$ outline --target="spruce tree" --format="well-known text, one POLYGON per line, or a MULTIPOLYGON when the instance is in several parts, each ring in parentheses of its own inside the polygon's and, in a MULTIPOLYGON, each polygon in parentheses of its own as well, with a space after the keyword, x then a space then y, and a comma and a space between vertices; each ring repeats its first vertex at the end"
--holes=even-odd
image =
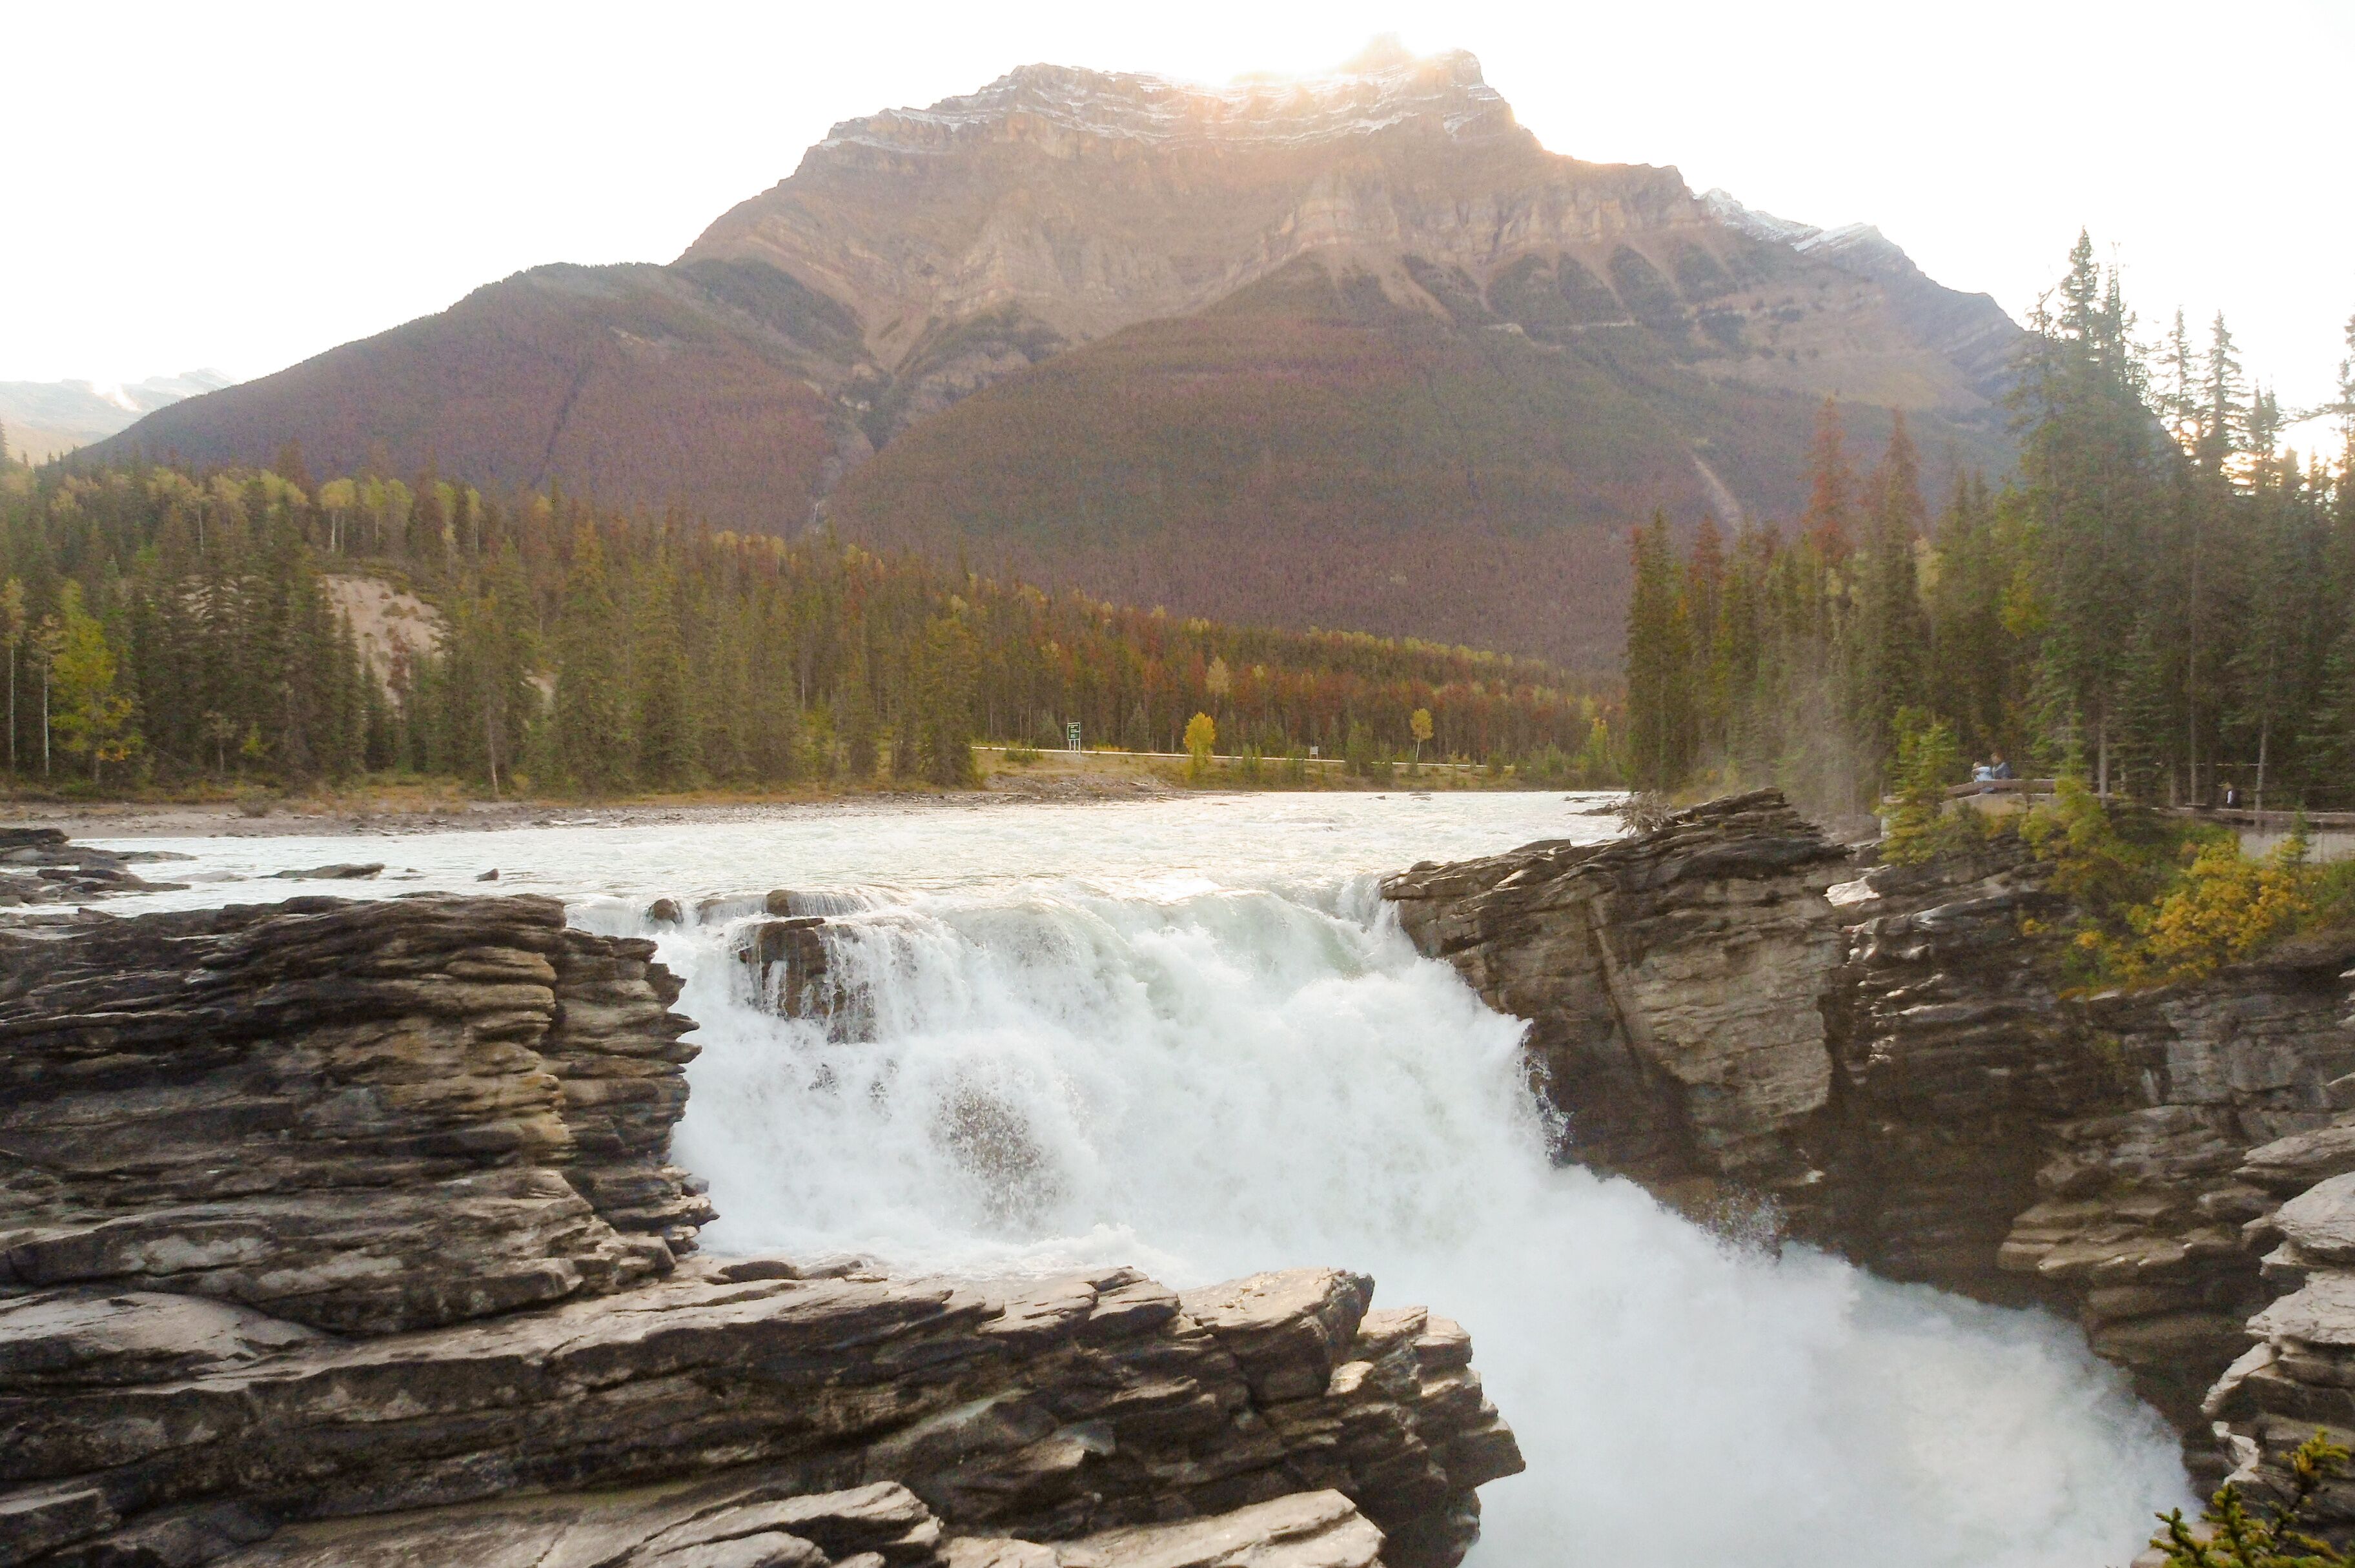
POLYGON ((634 677, 634 730, 637 741, 637 776, 641 782, 658 787, 679 788, 692 782, 697 758, 696 711, 686 650, 680 634, 677 577, 667 552, 659 552, 637 586, 633 621, 631 671, 634 677))
POLYGON ((1808 469, 1810 496, 1801 529, 1827 566, 1837 567, 1845 560, 1852 546, 1851 506, 1856 479, 1845 457, 1843 423, 1837 400, 1828 396, 1819 407, 1808 469))
POLYGON ((555 725, 557 759, 569 778, 591 795, 605 795, 626 785, 634 745, 627 722, 628 711, 616 650, 618 620, 606 576, 603 552, 594 526, 585 518, 576 526, 559 627, 555 725))
POLYGON ((1650 524, 1633 535, 1634 578, 1627 632, 1628 747, 1632 781, 1641 788, 1669 789, 1682 782, 1690 763, 1693 701, 1693 664, 1689 628, 1679 572, 1664 514, 1656 512, 1650 524))
POLYGON ((2054 304, 2041 304, 2012 404, 2025 429, 2022 449, 2023 502, 2034 522, 2039 548, 2039 590, 2044 607, 2038 679, 2048 743, 2069 731, 2084 749, 2098 788, 2107 789, 2124 640, 2141 607, 2139 591, 2161 470, 2139 359, 2115 273, 2105 275, 2095 264, 2090 237, 2081 233, 2054 304))
POLYGON ((847 773, 854 783, 871 783, 879 762, 879 726, 870 684, 870 677, 860 639, 854 641, 852 656, 837 704, 838 731, 844 749, 844 763, 847 773))
POLYGON ((1928 636, 1921 608, 1914 549, 1924 518, 1919 489, 1919 462, 1902 411, 1895 415, 1887 453, 1873 476, 1869 532, 1855 567, 1857 613, 1849 670, 1852 685, 1849 703, 1853 735, 1870 757, 1894 755, 1896 712, 1919 703, 1928 636))
POLYGON ((978 782, 972 744, 975 648, 970 632, 953 615, 940 615, 927 624, 917 668, 917 754, 924 779, 944 787, 962 787, 978 782))

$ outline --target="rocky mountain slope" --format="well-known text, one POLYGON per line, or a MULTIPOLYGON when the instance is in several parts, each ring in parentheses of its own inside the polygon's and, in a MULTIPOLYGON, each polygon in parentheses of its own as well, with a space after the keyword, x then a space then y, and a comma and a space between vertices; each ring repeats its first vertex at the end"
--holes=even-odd
POLYGON ((1419 59, 1379 48, 1329 79, 1213 87, 1054 66, 1026 66, 972 95, 838 124, 788 178, 722 216, 670 268, 538 269, 481 290, 455 307, 194 407, 156 414, 114 443, 208 461, 261 460, 294 436, 316 469, 434 462, 479 484, 576 483, 620 503, 687 506, 728 527, 794 530, 821 509, 849 538, 939 550, 1106 592, 1252 621, 1407 633, 1591 660, 1615 645, 1625 525, 1663 506, 1678 517, 1795 514, 1815 400, 1830 392, 1851 400, 1862 444, 1906 409, 1940 481, 1945 453, 1999 469, 2008 451, 1993 406, 2018 330, 1989 299, 1941 288, 1871 230, 1817 231, 1692 193, 1673 169, 1586 163, 1543 150, 1464 53, 1419 59))
POLYGON ((321 899, 119 920, 90 915, 0 930, 0 1564, 505 1568, 564 1563, 676 1568, 1453 1568, 1477 1532, 1477 1485, 1522 1467, 1512 1435, 1482 1394, 1463 1329, 1418 1307, 1373 1310, 1368 1277, 1311 1267, 1174 1293, 1127 1269, 994 1281, 891 1277, 857 1259, 707 1258, 695 1241, 710 1211, 698 1182, 665 1161, 696 1048, 651 943, 569 930, 555 900, 430 895, 370 902, 321 899))
MULTIPOLYGON (((1566 1118, 1562 1157, 1626 1174, 1699 1213, 1760 1215, 1878 1272, 2008 1304, 2040 1302, 2080 1321, 2091 1344, 2183 1432, 2196 1473, 2277 1484, 2284 1456, 2319 1424, 2355 1437, 2355 937, 2302 939, 2204 980, 2147 992, 2064 997, 2051 977, 2067 908, 2016 840, 1922 868, 1865 867, 1768 792, 1699 805, 1654 833, 1598 847, 1545 843, 1459 866, 1422 866, 1384 884, 1417 946, 1455 965, 1493 1006, 1529 1019, 1532 1072, 1566 1118)), ((2355 1490, 2337 1487, 2326 1499, 2330 1533, 2355 1539, 2355 1490)))

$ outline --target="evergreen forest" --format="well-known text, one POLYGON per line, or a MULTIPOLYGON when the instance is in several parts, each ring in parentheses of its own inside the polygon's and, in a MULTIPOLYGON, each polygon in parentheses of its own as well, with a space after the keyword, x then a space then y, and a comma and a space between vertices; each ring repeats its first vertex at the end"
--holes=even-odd
POLYGON ((216 784, 293 787, 371 776, 453 778, 494 794, 743 788, 897 778, 953 786, 975 781, 974 741, 1059 747, 1074 721, 1087 744, 1178 752, 1196 715, 1209 715, 1220 749, 1272 783, 1310 775, 1255 763, 1317 750, 1372 774, 1390 755, 1466 759, 1549 784, 1612 783, 1609 714, 1593 686, 1540 662, 1357 635, 1256 631, 1119 606, 844 545, 821 532, 793 540, 717 532, 680 518, 622 516, 558 489, 498 499, 428 475, 410 482, 374 474, 313 482, 291 448, 269 470, 197 473, 170 465, 0 464, 0 635, 6 668, 5 764, 19 785, 105 791, 216 784), (355 620, 358 584, 403 608, 412 636, 370 636, 355 620))
POLYGON ((2293 411, 2250 380, 2222 316, 2197 338, 2179 315, 2155 343, 2142 340, 2117 279, 2081 236, 2064 278, 2039 309, 2009 402, 2020 449, 2017 471, 1998 486, 1965 477, 1932 514, 1919 485, 1920 455, 1901 420, 1877 460, 1860 473, 1845 447, 1838 407, 1823 406, 1811 464, 1810 500, 1795 530, 1747 525, 1730 538, 1708 522, 1680 542, 1661 517, 1635 534, 1623 760, 1631 784, 1670 790, 1774 783, 1817 810, 1864 809, 1895 783, 1901 757, 1935 757, 1949 784, 1999 756, 2019 774, 2082 776, 2100 796, 2173 805, 2239 801, 2261 807, 2355 810, 2355 321, 2333 406, 2293 411), (2282 437, 2299 418, 2336 414, 2331 452, 2298 453, 2282 437))

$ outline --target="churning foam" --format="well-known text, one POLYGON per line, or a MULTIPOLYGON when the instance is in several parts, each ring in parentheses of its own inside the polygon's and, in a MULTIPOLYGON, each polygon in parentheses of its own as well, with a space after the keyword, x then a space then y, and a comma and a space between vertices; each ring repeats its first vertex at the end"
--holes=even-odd
POLYGON ((861 1252, 903 1265, 984 1272, 1124 1261, 1181 1286, 1270 1267, 1328 1264, 1372 1273, 1383 1303, 1426 1303, 1468 1328, 1488 1391, 1521 1438, 1529 1473, 1487 1487, 1480 1565, 1744 1563, 1756 1568, 2095 1568, 2133 1556, 2156 1509, 2185 1500, 2172 1438, 2067 1325, 1881 1282, 1805 1250, 1774 1258, 1734 1248, 1664 1211, 1633 1186, 1554 1167, 1517 1061, 1520 1025, 1487 1010, 1447 967, 1419 958, 1359 878, 1318 894, 1236 888, 1119 898, 1063 885, 913 894, 878 902, 827 927, 832 974, 871 999, 871 1039, 829 1042, 822 1027, 762 1010, 722 924, 664 933, 662 957, 687 977, 683 1007, 703 1023, 676 1157, 709 1179, 720 1219, 705 1235, 713 1251, 861 1252))

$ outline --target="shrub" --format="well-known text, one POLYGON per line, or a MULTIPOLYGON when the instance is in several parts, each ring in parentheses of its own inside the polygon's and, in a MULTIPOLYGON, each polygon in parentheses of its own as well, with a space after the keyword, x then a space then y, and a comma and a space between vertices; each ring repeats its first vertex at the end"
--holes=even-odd
POLYGON ((2055 866, 2050 887, 2081 911, 2069 935, 2072 976, 2083 985, 2153 985, 2199 979, 2257 952, 2267 944, 2355 907, 2355 874, 2309 867, 2302 830, 2261 860, 2243 855, 2232 832, 2221 827, 2178 825, 2144 810, 2107 806, 2077 779, 2062 779, 2055 801, 2027 815, 2020 830, 2024 839, 2055 866))
POLYGON ((1918 865, 1944 853, 1965 850, 1984 840, 1987 829, 1979 812, 1964 803, 1948 811, 1945 786, 1961 780, 1965 770, 1954 732, 1947 723, 1909 709, 1897 714, 1897 758, 1894 770, 1894 803, 1889 812, 1881 854, 1892 865, 1918 865))
POLYGON ((2186 1523, 2179 1509, 2159 1516, 2167 1528, 2149 1542, 2170 1568, 2350 1568, 2355 1559, 2312 1535, 2306 1527, 2320 1488, 2345 1470, 2350 1455, 2318 1431, 2290 1455, 2291 1496, 2259 1515, 2251 1511, 2233 1485, 2228 1482, 2216 1492, 2202 1516, 2204 1531, 2186 1523))
POLYGON ((2250 860, 2230 837, 2198 847, 2180 883, 2145 911, 2137 911, 2133 923, 2142 939, 2142 963, 2156 976, 2169 981, 2200 978, 2305 925, 2315 908, 2302 836, 2294 836, 2262 860, 2250 860))
POLYGON ((2020 823, 2020 836, 2035 851, 2054 864, 2051 891, 2123 926, 2124 911, 2159 895, 2171 881, 2186 838, 2216 829, 2178 829, 2149 812, 2112 810, 2079 776, 2064 776, 2057 783, 2055 799, 2030 811, 2020 823))

